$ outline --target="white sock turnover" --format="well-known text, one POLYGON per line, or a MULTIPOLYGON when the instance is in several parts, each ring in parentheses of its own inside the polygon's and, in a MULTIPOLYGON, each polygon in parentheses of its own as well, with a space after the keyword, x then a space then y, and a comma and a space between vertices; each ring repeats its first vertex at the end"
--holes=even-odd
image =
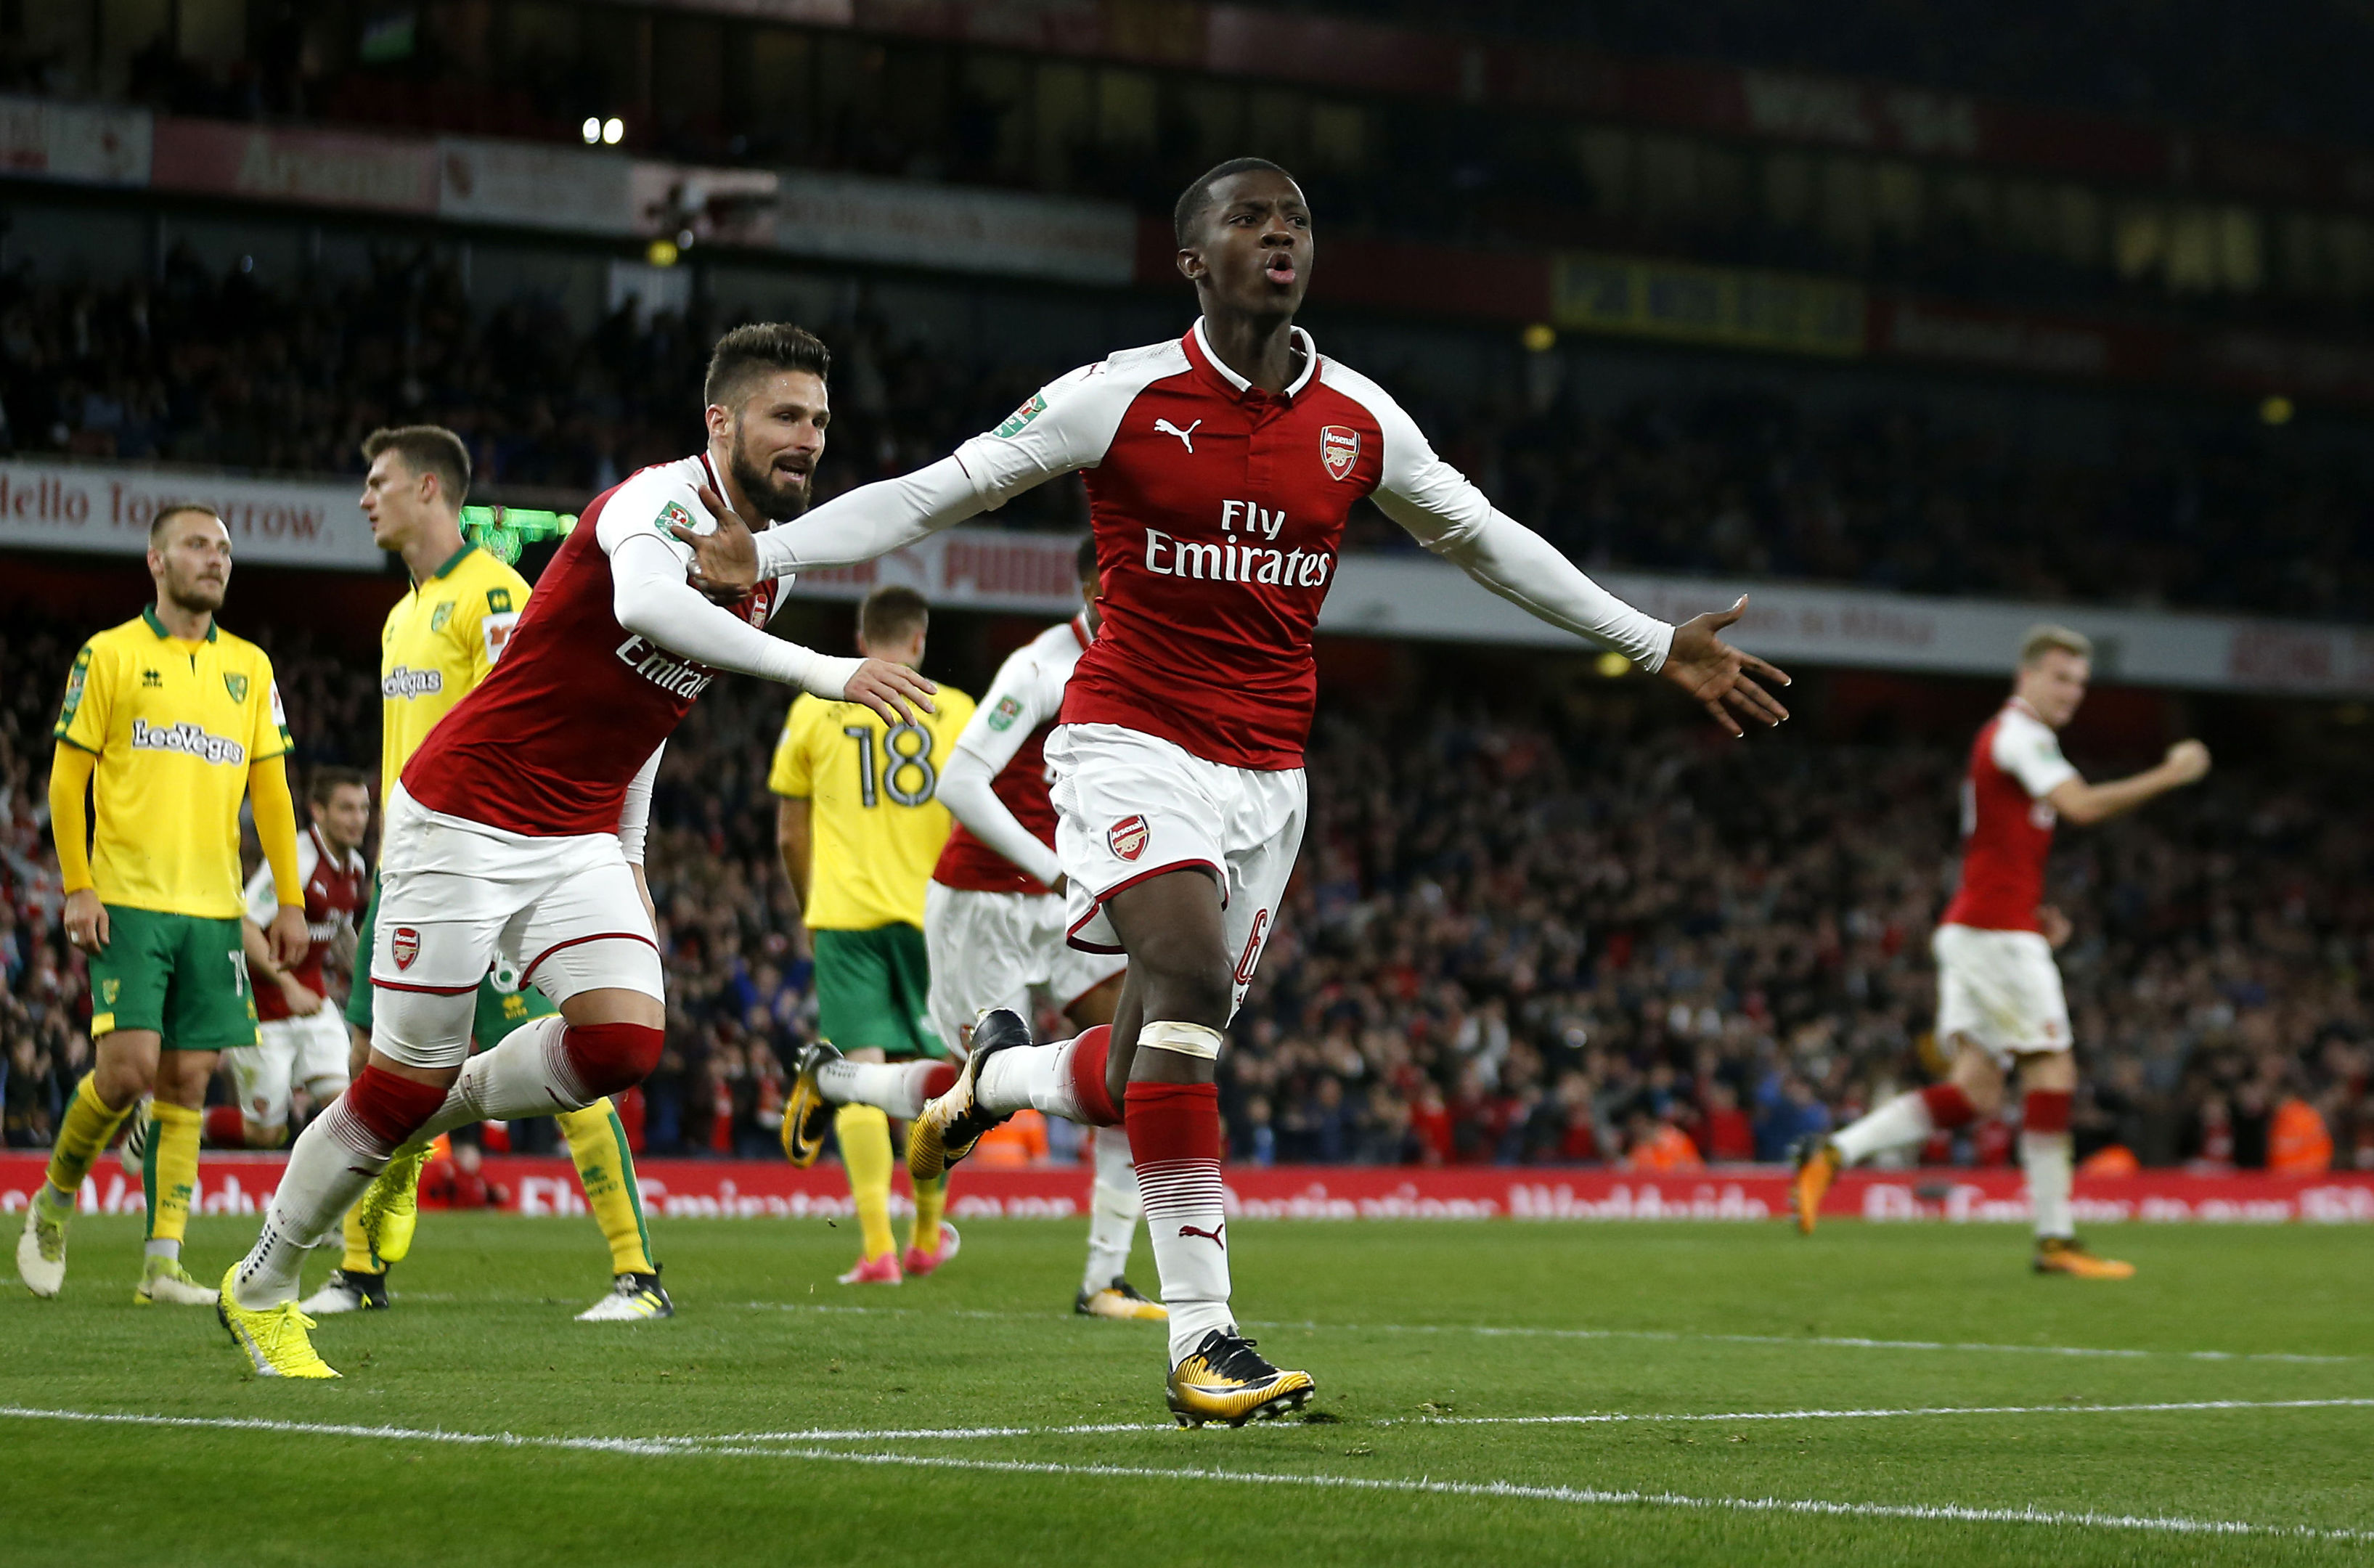
POLYGON ((1852 1164, 1881 1152, 1925 1141, 1933 1130, 1933 1122, 1925 1100, 1919 1093, 1904 1093, 1893 1098, 1834 1135, 1831 1141, 1847 1164, 1852 1164))

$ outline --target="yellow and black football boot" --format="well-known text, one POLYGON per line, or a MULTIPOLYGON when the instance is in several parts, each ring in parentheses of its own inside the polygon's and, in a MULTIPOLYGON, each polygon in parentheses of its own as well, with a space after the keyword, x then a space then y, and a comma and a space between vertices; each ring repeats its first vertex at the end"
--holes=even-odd
POLYGON ((821 1155, 837 1107, 823 1097, 817 1082, 817 1072, 828 1064, 841 1060, 841 1053, 829 1043, 819 1040, 804 1047, 797 1059, 794 1078, 787 1095, 781 1129, 782 1146, 792 1165, 802 1170, 813 1166, 821 1155))
POLYGON ((1215 1328, 1168 1375, 1168 1406, 1182 1427, 1200 1427, 1215 1420, 1238 1428, 1255 1419, 1274 1419, 1305 1405, 1315 1391, 1315 1382, 1306 1371, 1278 1369, 1256 1352, 1254 1340, 1215 1328))
POLYGON ((972 1028, 970 1053, 949 1089, 925 1105, 911 1124, 905 1154, 911 1180, 922 1182, 941 1179, 948 1168, 970 1153, 981 1136, 1005 1120, 1010 1113, 992 1114, 978 1105, 977 1089, 980 1072, 991 1058, 1005 1049, 1031 1045, 1028 1024, 1012 1010, 1000 1008, 985 1011, 972 1028))

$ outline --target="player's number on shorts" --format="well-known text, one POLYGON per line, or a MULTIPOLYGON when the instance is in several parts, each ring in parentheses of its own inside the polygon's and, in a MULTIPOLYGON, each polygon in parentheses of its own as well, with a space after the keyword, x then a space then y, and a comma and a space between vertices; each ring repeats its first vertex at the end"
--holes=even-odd
POLYGON ((933 742, 929 731, 913 722, 901 722, 887 729, 883 743, 888 755, 882 761, 878 791, 874 731, 864 725, 844 726, 843 733, 855 741, 862 804, 869 809, 878 806, 880 794, 887 793, 894 803, 909 807, 921 806, 934 799, 937 775, 930 757, 933 742), (919 780, 913 790, 906 789, 905 780, 911 777, 919 780), (902 737, 912 742, 912 749, 901 745, 902 737))
POLYGON ((242 951, 225 954, 233 971, 235 994, 241 997, 246 995, 249 976, 245 955, 242 951))

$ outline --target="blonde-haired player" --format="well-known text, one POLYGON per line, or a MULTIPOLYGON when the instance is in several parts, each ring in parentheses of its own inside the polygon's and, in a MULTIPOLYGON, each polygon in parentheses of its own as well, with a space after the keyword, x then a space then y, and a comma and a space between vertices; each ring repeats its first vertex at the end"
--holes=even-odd
POLYGON ((1973 742, 1962 793, 1965 853, 1961 883, 1932 941, 1940 980, 1936 1034, 1953 1055, 1949 1078, 1924 1090, 1898 1095, 1827 1140, 1813 1140, 1801 1151, 1792 1199, 1802 1232, 1813 1233, 1823 1197, 1839 1169, 1888 1149, 1921 1144, 1933 1134, 1995 1113, 2004 1099, 2006 1074, 2016 1070, 2025 1095, 2020 1153, 2034 1211, 2036 1271, 2094 1279, 2131 1278, 2131 1264, 2095 1257, 2075 1239, 2071 1201, 2073 1164, 2068 1117, 2076 1080, 2065 999, 2051 953, 2071 934, 2068 919, 2043 901, 2046 861, 2058 820, 2088 826, 2202 778, 2211 766, 2208 751, 2195 739, 2174 743, 2158 766, 2121 780, 2089 784, 2063 755, 2055 733, 2070 722, 2086 696, 2093 646, 2083 634, 2059 626, 2038 626, 2024 638, 2011 696, 1973 742))
POLYGON ((243 948, 240 813, 249 800, 278 900, 267 930, 273 958, 287 965, 304 954, 307 934, 294 811, 284 764, 290 743, 269 657, 216 624, 232 567, 229 533, 211 508, 184 504, 161 508, 152 519, 147 561, 158 596, 138 617, 91 638, 76 657, 57 722, 49 801, 65 899, 67 939, 88 954, 96 1066, 77 1085, 60 1124, 45 1180, 29 1203, 16 1260, 20 1280, 35 1296, 55 1297, 64 1286, 67 1226, 88 1167, 144 1094, 154 1094, 154 1124, 142 1151, 148 1237, 135 1302, 206 1305, 214 1297, 180 1262, 188 1211, 195 1191, 204 1093, 221 1050, 255 1045, 258 1034, 243 948))
MULTIPOLYGON (((389 801, 406 763, 444 716, 491 672, 533 591, 515 568, 462 538, 459 513, 471 478, 468 454, 459 437, 438 426, 415 426, 376 430, 362 444, 369 468, 361 502, 376 544, 401 556, 413 580, 382 626, 382 802, 389 801)), ((610 1101, 604 1097, 581 1109, 557 1112, 590 1208, 611 1249, 613 1290, 579 1316, 586 1321, 637 1320, 673 1315, 652 1253, 630 1151, 610 1101)), ((301 1306, 315 1316, 386 1308, 388 1267, 407 1255, 417 1217, 417 1188, 430 1145, 404 1150, 345 1218, 342 1264, 301 1306)), ((483 1051, 525 1023, 558 1012, 541 992, 491 974, 480 985, 473 1038, 483 1051)), ((347 1006, 357 1071, 369 1048, 374 987, 359 975, 347 1006)), ((361 924, 358 952, 370 954, 378 903, 376 884, 361 924)))
MULTIPOLYGON (((929 967, 923 927, 927 885, 953 826, 950 813, 937 799, 938 778, 976 705, 963 693, 942 684, 932 710, 891 725, 868 706, 801 695, 789 708, 768 782, 779 801, 778 838, 782 863, 812 934, 819 1036, 855 1063, 945 1058, 949 1052, 931 1021, 929 967)), ((944 1222, 946 1178, 914 1184, 915 1215, 902 1270, 887 1212, 893 1158, 888 1117, 876 1106, 852 1104, 840 1106, 833 1122, 861 1223, 862 1257, 840 1282, 898 1284, 905 1274, 926 1274, 956 1253, 957 1233, 944 1222)), ((877 588, 859 607, 857 642, 864 656, 921 669, 928 634, 928 604, 911 588, 877 588)), ((786 1152, 800 1164, 814 1160, 815 1150, 793 1147, 794 1118, 786 1117, 786 1152)))

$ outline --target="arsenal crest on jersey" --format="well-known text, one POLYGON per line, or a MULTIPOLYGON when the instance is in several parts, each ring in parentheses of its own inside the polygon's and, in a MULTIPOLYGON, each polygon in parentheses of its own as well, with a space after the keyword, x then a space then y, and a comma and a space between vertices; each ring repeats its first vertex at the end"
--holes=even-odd
POLYGON ((1109 846, 1118 857, 1125 860, 1134 861, 1143 853, 1150 836, 1148 825, 1143 814, 1136 814, 1116 823, 1108 830, 1109 846))
POLYGON ((392 931, 390 944, 391 954, 399 970, 408 969, 418 954, 420 941, 417 928, 398 927, 392 931))
POLYGON ((1357 461, 1360 451, 1360 433, 1351 427, 1329 424, 1321 429, 1322 462, 1333 479, 1339 481, 1345 480, 1357 461))

